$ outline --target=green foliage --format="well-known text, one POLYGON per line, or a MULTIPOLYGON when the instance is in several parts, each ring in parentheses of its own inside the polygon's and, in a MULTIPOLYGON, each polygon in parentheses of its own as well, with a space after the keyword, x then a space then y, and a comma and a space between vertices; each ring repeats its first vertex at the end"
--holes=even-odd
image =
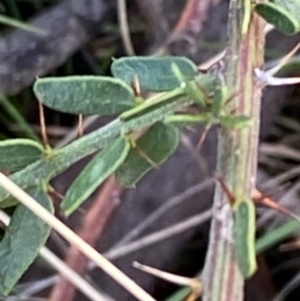
POLYGON ((132 84, 137 76, 142 90, 160 92, 173 90, 179 87, 180 83, 177 78, 172 69, 172 65, 176 64, 188 81, 189 80, 193 80, 197 73, 197 66, 191 61, 184 57, 165 56, 167 57, 127 57, 114 60, 111 69, 114 76, 123 80, 128 84, 132 84))
POLYGON ((116 172, 116 177, 121 184, 126 187, 134 187, 137 182, 149 171, 153 168, 151 161, 157 165, 159 165, 166 161, 174 152, 176 150, 179 143, 179 133, 176 127, 170 125, 166 125, 158 123, 149 130, 140 138, 136 142, 138 148, 131 149, 128 156, 124 162, 116 172), (139 150, 140 150, 145 154, 143 156, 139 150))
MULTIPOLYGON (((249 124, 247 117, 236 116, 236 120, 224 110, 228 93, 227 89, 213 73, 198 73, 191 82, 186 79, 196 72, 195 66, 186 59, 176 57, 172 60, 170 56, 160 60, 150 57, 142 57, 140 65, 138 58, 134 58, 132 68, 137 64, 137 73, 146 62, 148 74, 151 70, 151 78, 155 79, 161 68, 156 69, 158 62, 162 62, 165 68, 164 73, 184 86, 171 91, 156 95, 144 103, 133 108, 135 101, 132 89, 120 79, 113 79, 105 77, 96 77, 90 76, 42 79, 38 79, 34 86, 34 91, 39 99, 48 106, 66 112, 90 114, 114 114, 121 111, 120 117, 106 126, 75 141, 61 150, 56 150, 50 158, 44 158, 32 164, 25 169, 12 175, 12 179, 24 189, 38 182, 37 179, 43 179, 47 181, 56 176, 81 159, 100 150, 113 140, 127 133, 141 130, 160 121, 177 122, 179 117, 175 115, 174 120, 170 117, 172 113, 194 102, 203 104, 205 112, 195 116, 184 115, 188 121, 201 122, 210 125, 221 122, 230 128, 240 128, 249 124), (190 70, 191 74, 179 68, 182 63, 186 71, 190 70), (174 72, 174 61, 179 72, 174 72), (177 78, 180 73, 181 79, 177 78)), ((8 194, 0 188, 0 200, 6 199, 8 194)), ((121 66, 127 60, 123 58, 121 66)))
MULTIPOLYGON (((199 73, 195 64, 187 58, 167 56, 168 57, 127 57, 114 60, 111 69, 114 77, 90 76, 75 76, 38 79, 34 85, 34 93, 43 104, 53 109, 71 114, 98 115, 110 115, 119 114, 118 118, 107 125, 59 150, 55 150, 51 156, 45 156, 45 151, 41 145, 31 140, 21 139, 0 141, 0 170, 19 171, 10 176, 14 181, 26 190, 49 210, 53 211, 52 204, 46 193, 39 188, 41 180, 47 182, 64 171, 77 161, 91 154, 96 154, 71 185, 61 205, 66 215, 73 213, 110 175, 115 174, 120 183, 126 187, 134 187, 141 178, 154 167, 161 165, 175 152, 179 144, 179 131, 175 124, 191 125, 201 123, 208 128, 214 125, 220 125, 230 131, 239 130, 252 125, 254 121, 248 116, 237 116, 229 111, 227 107, 228 101, 235 91, 229 91, 221 75, 212 73, 199 73), (164 92, 139 105, 135 94, 131 86, 138 79, 142 92, 164 92), (145 129, 151 127, 136 142, 136 146, 131 148, 126 135, 145 129), (195 114, 173 114, 191 104, 195 104, 199 111, 195 114)), ((11 223, 0 244, 0 294, 7 295, 37 255, 39 248, 45 243, 50 231, 48 226, 22 205, 19 205, 13 215, 11 223)), ((253 203, 247 200, 240 203, 233 211, 235 219, 233 226, 237 257, 242 274, 246 278, 252 275, 256 268, 254 242, 255 228, 255 211, 253 203)), ((291 35, 300 32, 300 0, 274 0, 254 5, 256 12, 282 32, 291 35)), ((257 242, 256 251, 260 252, 300 227, 297 222, 291 222, 275 232, 271 232, 257 242)), ((41 34, 45 32, 30 25, 0 15, 0 23, 6 24, 41 34)), ((246 34, 251 20, 251 0, 244 0, 244 19, 242 23, 242 35, 246 34)), ((17 201, 0 187, 0 208, 15 206, 17 201)), ((167 300, 174 301, 184 300, 190 292, 190 288, 185 288, 167 300)), ((24 122, 12 107, 5 106, 1 96, 2 105, 15 119, 24 122)), ((35 138, 33 133, 27 129, 27 134, 35 138)))
MULTIPOLYGON (((225 85, 213 74, 198 73, 195 65, 187 59, 179 57, 171 57, 161 58, 145 57, 139 58, 135 57, 116 60, 112 67, 113 72, 118 78, 87 76, 73 76, 61 78, 48 78, 38 79, 34 85, 34 92, 39 100, 48 107, 64 112, 75 114, 92 114, 105 115, 120 114, 118 118, 105 126, 73 142, 62 149, 54 150, 50 156, 43 156, 45 150, 37 143, 30 140, 4 141, 2 151, 0 143, 0 167, 12 170, 23 168, 11 176, 12 180, 25 189, 30 190, 41 181, 47 182, 64 171, 77 161, 89 155, 99 152, 82 171, 69 189, 61 205, 67 215, 71 214, 108 177, 115 172, 120 183, 127 187, 133 187, 150 170, 166 161, 177 149, 179 142, 179 130, 173 123, 177 123, 180 118, 188 123, 202 123, 212 125, 218 123, 230 129, 242 128, 250 125, 249 118, 242 116, 237 116, 227 113, 225 106, 229 94, 225 85), (168 91, 152 97, 144 103, 138 105, 133 90, 129 85, 133 79, 136 74, 144 90, 157 91, 168 91), (194 116, 184 114, 171 116, 173 113, 193 103, 197 104, 202 109, 201 113, 194 116), (131 149, 126 135, 151 127, 151 128, 136 141, 136 146, 131 149), (17 147, 8 149, 10 143, 17 147)), ((0 197, 3 207, 15 205, 15 200, 11 198, 7 192, 0 188, 0 197)), ((37 222, 35 217, 27 217, 27 221, 19 220, 24 226, 23 231, 33 231, 30 221, 37 222)), ((35 257, 40 244, 33 243, 29 250, 35 257)), ((5 294, 9 291, 19 276, 14 278, 5 294)), ((18 268, 19 274, 24 272, 24 268, 18 268)), ((35 235, 41 239, 40 234, 35 235)))
POLYGON ((236 251, 237 259, 241 273, 245 279, 251 277, 255 272, 257 268, 255 249, 255 245, 253 243, 255 240, 255 206, 252 200, 244 200, 237 205, 237 208, 234 209, 234 218, 233 235, 235 240, 236 246, 236 251))
POLYGON ((135 104, 135 98, 132 89, 121 80, 108 77, 98 76, 67 76, 69 77, 57 78, 48 78, 38 79, 34 85, 34 91, 38 99, 45 105, 53 109, 63 112, 74 114, 78 114, 91 115, 95 114, 102 115, 110 115, 120 113, 134 106, 135 104))
POLYGON ((32 140, 26 139, 12 139, 10 140, 0 141, 0 170, 5 171, 15 171, 24 167, 38 160, 42 157, 43 153, 43 147, 38 143, 32 140))
POLYGON ((65 214, 69 215, 75 211, 104 181, 112 174, 116 171, 119 166, 123 163, 127 156, 129 152, 130 148, 130 143, 127 139, 123 138, 119 138, 108 145, 98 154, 97 154, 81 172, 75 180, 67 192, 61 206, 65 214))
MULTIPOLYGON (((6 296, 7 296, 14 286, 36 257, 40 248, 44 245, 50 233, 50 227, 23 205, 19 205, 13 215, 9 226, 5 233, 4 237, 0 243, 0 294, 6 296)), ((53 208, 51 200, 46 193, 38 188, 36 188, 29 193, 42 205, 51 212, 53 212, 53 208)))
POLYGON ((255 11, 259 14, 269 23, 273 25, 277 29, 285 34, 290 35, 297 34, 300 30, 300 0, 275 0, 264 3, 260 3, 255 6, 255 11))

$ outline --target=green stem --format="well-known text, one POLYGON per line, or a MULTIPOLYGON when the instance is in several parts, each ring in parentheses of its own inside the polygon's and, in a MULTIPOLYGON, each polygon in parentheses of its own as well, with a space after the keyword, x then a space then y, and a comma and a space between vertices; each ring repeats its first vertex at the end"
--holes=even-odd
MULTIPOLYGON (((162 121, 167 116, 191 103, 190 97, 182 96, 175 99, 175 100, 160 107, 154 107, 154 109, 146 112, 142 115, 128 121, 122 121, 118 118, 107 125, 77 140, 63 148, 58 150, 54 150, 52 154, 48 158, 44 158, 30 165, 24 169, 13 174, 10 178, 17 184, 23 188, 33 185, 38 184, 41 179, 50 180, 64 171, 79 160, 89 155, 98 151, 114 139, 129 132, 139 131, 157 122, 162 121)), ((0 202, 6 198, 8 194, 4 189, 0 188, 0 202)), ((174 92, 162 94, 161 97, 165 99, 166 95, 167 94, 174 97, 174 92)))
MULTIPOLYGON (((226 70, 225 79, 230 91, 238 94, 229 104, 230 108, 235 110, 237 115, 246 115, 254 118, 255 122, 254 126, 240 130, 231 131, 221 130, 219 135, 217 169, 217 174, 221 176, 232 191, 237 199, 250 199, 255 183, 257 163, 257 149, 259 133, 259 125, 261 90, 255 83, 253 72, 254 68, 262 66, 264 53, 264 24, 254 14, 248 33, 244 38, 241 34, 243 16, 242 1, 232 0, 230 5, 229 20, 229 44, 225 60, 226 70)), ((203 301, 242 301, 244 281, 238 266, 235 253, 235 246, 232 240, 232 228, 233 220, 227 196, 219 185, 216 185, 213 208, 214 213, 210 233, 210 240, 203 274, 204 288, 203 301)))

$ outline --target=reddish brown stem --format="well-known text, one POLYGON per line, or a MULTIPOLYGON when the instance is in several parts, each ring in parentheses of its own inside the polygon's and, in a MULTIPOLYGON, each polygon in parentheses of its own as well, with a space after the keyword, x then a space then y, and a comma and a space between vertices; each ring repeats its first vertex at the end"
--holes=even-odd
MULTIPOLYGON (((120 185, 116 180, 114 176, 111 176, 105 183, 98 195, 97 195, 93 204, 89 209, 85 216, 81 226, 77 233, 81 237, 89 244, 94 247, 101 236, 107 223, 118 203, 114 199, 119 198, 124 189, 120 185)), ((74 299, 76 288, 64 278, 61 278, 56 284, 51 293, 49 301, 71 301, 74 299)), ((88 261, 76 248, 71 246, 65 260, 66 264, 69 266, 79 274, 84 274, 87 268, 88 261)))

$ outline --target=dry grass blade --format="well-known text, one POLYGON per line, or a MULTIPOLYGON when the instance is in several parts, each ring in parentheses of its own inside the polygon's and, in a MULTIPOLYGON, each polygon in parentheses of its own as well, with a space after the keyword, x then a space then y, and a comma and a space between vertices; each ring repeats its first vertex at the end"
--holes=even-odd
MULTIPOLYGON (((46 247, 42 247, 39 253, 39 255, 62 275, 70 281, 74 285, 85 295, 91 300, 96 301, 109 301, 107 297, 103 297, 97 290, 84 280, 81 276, 76 273, 71 269, 61 260, 53 253, 48 249, 46 247)), ((3 222, 8 226, 10 219, 7 214, 0 210, 0 217, 3 222)), ((26 298, 29 297, 27 292, 26 298)))
POLYGON ((126 4, 126 0, 118 0, 117 4, 118 8, 118 16, 119 26, 121 34, 122 41, 127 55, 135 55, 134 50, 131 39, 130 34, 128 23, 127 14, 126 4))
POLYGON ((98 266, 114 279, 140 301, 155 301, 155 299, 153 298, 133 281, 111 263, 77 235, 73 231, 60 221, 23 190, 2 173, 0 173, 0 185, 34 213, 65 238, 68 242, 76 247, 91 260, 95 262, 98 266))

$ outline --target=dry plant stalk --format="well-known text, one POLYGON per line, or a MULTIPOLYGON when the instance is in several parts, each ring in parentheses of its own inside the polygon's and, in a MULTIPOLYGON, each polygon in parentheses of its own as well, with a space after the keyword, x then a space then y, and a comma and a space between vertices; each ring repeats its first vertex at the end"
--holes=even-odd
POLYGON ((98 266, 125 288, 140 301, 156 301, 152 297, 122 272, 100 254, 81 238, 36 201, 28 194, 11 180, 2 173, 0 171, 0 185, 25 206, 38 216, 51 227, 66 239, 69 243, 73 245, 91 260, 95 262, 98 266))

